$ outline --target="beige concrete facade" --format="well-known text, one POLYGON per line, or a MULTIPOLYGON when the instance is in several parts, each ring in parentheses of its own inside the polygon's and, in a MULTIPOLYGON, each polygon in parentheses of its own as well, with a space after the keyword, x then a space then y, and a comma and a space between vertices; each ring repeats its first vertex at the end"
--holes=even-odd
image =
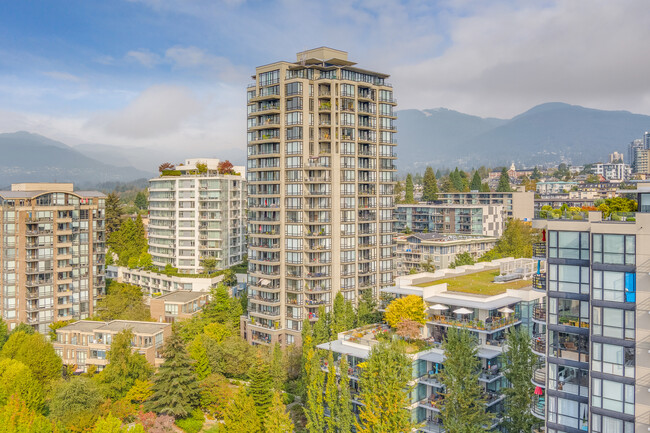
POLYGON ((38 332, 46 334, 50 323, 62 320, 82 319, 92 316, 96 301, 105 291, 104 265, 105 261, 105 195, 95 191, 73 191, 73 184, 38 183, 12 185, 11 191, 0 191, 0 239, 2 243, 0 250, 0 309, 3 318, 11 329, 21 322, 33 326, 38 332))
POLYGON ((173 323, 177 320, 190 319, 199 313, 210 299, 209 293, 203 292, 179 291, 151 299, 150 306, 151 317, 159 322, 173 323))
POLYGON ((376 297, 381 287, 392 285, 393 278, 392 242, 393 232, 395 153, 395 101, 391 86, 385 82, 387 75, 360 69, 347 59, 347 53, 325 47, 298 53, 296 62, 280 62, 258 67, 248 91, 249 271, 249 310, 242 327, 242 334, 253 343, 299 343, 302 321, 306 318, 316 321, 320 305, 330 310, 336 292, 341 291, 346 299, 356 302, 363 290, 371 290, 376 297))
POLYGON ((132 345, 132 352, 142 354, 152 366, 158 366, 163 363, 162 349, 167 338, 171 337, 172 325, 168 323, 145 322, 117 320, 108 322, 90 321, 82 320, 57 329, 57 340, 52 342, 55 351, 62 359, 64 365, 76 365, 78 373, 87 371, 92 364, 100 371, 109 363, 106 355, 109 350, 113 339, 116 334, 125 330, 131 330, 133 334, 132 345))
POLYGON ((524 220, 532 220, 534 215, 534 197, 535 193, 532 191, 515 191, 513 192, 464 192, 442 193, 438 193, 438 199, 444 203, 469 205, 471 204, 494 205, 501 205, 505 207, 506 218, 514 218, 524 220))

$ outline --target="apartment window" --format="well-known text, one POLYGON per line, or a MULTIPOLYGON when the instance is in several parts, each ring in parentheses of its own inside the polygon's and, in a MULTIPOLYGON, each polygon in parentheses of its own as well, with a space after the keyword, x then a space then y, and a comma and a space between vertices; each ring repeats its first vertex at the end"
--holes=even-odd
POLYGON ((286 226, 286 235, 289 236, 302 237, 302 231, 303 233, 302 227, 304 226, 300 225, 296 225, 288 224, 286 226))
POLYGON ((178 315, 178 305, 174 304, 165 304, 165 314, 168 315, 178 315))
POLYGON ((355 93, 355 86, 350 84, 341 84, 341 96, 345 96, 354 97, 355 93))
POLYGON ((351 157, 341 157, 341 167, 346 168, 354 168, 355 166, 355 158, 351 157))
POLYGON ((570 293, 577 293, 588 294, 589 292, 589 267, 586 266, 582 267, 580 266, 549 264, 549 290, 570 293))
POLYGON ((290 111, 293 110, 301 110, 303 106, 302 102, 303 98, 301 97, 295 96, 297 97, 288 98, 286 101, 286 109, 290 111))
POLYGON ((599 263, 610 264, 631 265, 635 265, 635 236, 631 235, 597 234, 593 234, 593 263, 599 263))
POLYGON ((587 414, 589 413, 587 404, 572 400, 554 397, 550 397, 548 400, 548 421, 569 427, 586 431, 588 430, 588 423, 587 414))
POLYGON ((594 342, 592 345, 593 349, 592 354, 592 370, 609 374, 628 377, 634 377, 635 371, 635 351, 633 346, 628 348, 611 344, 599 343, 594 342))
POLYGON ((549 258, 555 258, 572 259, 589 260, 589 232, 554 231, 549 231, 549 258))
POLYGON ((302 258, 303 254, 300 252, 286 252, 286 257, 287 263, 296 264, 301 264, 302 262, 302 258))
POLYGON ((342 237, 341 240, 341 248, 344 249, 350 249, 355 248, 355 238, 353 237, 342 237))
POLYGON ((607 410, 634 415, 634 385, 628 385, 621 383, 608 380, 592 378, 592 398, 591 402, 592 406, 602 408, 607 410))
POLYGON ((297 125, 302 124, 303 118, 303 113, 298 111, 297 112, 293 112, 285 114, 286 118, 286 125, 297 125))
POLYGON ((350 184, 344 183, 346 184, 341 184, 341 194, 344 195, 354 195, 355 193, 355 184, 350 184))
POLYGON ((550 324, 558 324, 567 326, 571 326, 587 328, 589 327, 589 301, 582 301, 558 298, 549 298, 549 320, 550 324))
POLYGON ((346 263, 355 262, 356 258, 356 251, 352 250, 353 251, 341 251, 341 261, 342 263, 346 263))
POLYGON ((604 416, 597 414, 592 414, 592 433, 634 433, 634 422, 625 422, 622 420, 615 418, 604 416))
POLYGON ((287 128, 286 131, 286 137, 289 141, 290 140, 302 139, 303 133, 303 128, 299 126, 294 126, 296 127, 287 128))
POLYGON ((635 294, 636 282, 635 273, 593 270, 593 298, 597 300, 613 301, 618 302, 636 302, 635 294))
POLYGON ((286 145, 286 153, 289 154, 301 154, 302 152, 302 142, 298 141, 294 142, 287 142, 286 145))
POLYGON ((354 155, 355 151, 355 143, 351 142, 342 142, 341 145, 341 154, 348 155, 354 155))
POLYGON ((289 238, 285 240, 286 244, 286 248, 289 250, 301 250, 302 248, 302 239, 297 239, 289 238))
POLYGON ((624 310, 613 308, 593 307, 593 335, 601 335, 605 337, 615 338, 629 340, 635 340, 635 310, 624 310))
POLYGON ((302 157, 298 156, 294 156, 292 157, 286 157, 286 168, 298 168, 302 167, 302 157))
POLYGON ((354 114, 346 113, 342 113, 341 116, 341 125, 348 126, 354 126, 355 122, 355 116, 354 114))
POLYGON ((273 84, 277 84, 279 81, 279 70, 275 70, 273 71, 265 72, 259 74, 259 84, 260 86, 264 86, 273 84))
POLYGON ((550 363, 549 364, 549 388, 571 394, 585 397, 589 397, 589 375, 588 370, 550 363))
POLYGON ((292 83, 287 83, 286 86, 286 95, 289 96, 300 94, 302 94, 302 83, 300 82, 294 82, 292 83))

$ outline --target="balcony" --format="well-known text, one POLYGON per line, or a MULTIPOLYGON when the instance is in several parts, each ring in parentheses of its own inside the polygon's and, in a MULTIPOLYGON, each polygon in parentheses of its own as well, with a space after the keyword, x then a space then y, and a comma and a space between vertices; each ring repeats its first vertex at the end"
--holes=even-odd
POLYGON ((535 305, 533 311, 533 321, 543 324, 547 323, 546 322, 546 306, 544 305, 535 305))
POLYGON ((540 242, 536 243, 533 243, 533 258, 544 259, 546 259, 547 255, 546 254, 546 242, 540 242))
POLYGON ((531 409, 531 413, 536 417, 542 420, 545 420, 545 397, 544 395, 538 396, 536 395, 534 399, 533 405, 531 409))
POLYGON ((546 273, 537 273, 539 274, 534 274, 532 280, 532 286, 533 290, 541 291, 542 292, 546 293, 546 273))
POLYGON ((539 335, 534 335, 532 340, 531 343, 532 347, 532 351, 536 354, 542 356, 546 356, 546 336, 545 334, 541 334, 539 335))
POLYGON ((539 366, 534 370, 532 379, 532 383, 538 386, 543 387, 545 388, 546 382, 546 370, 545 365, 540 365, 542 366, 539 366))
POLYGON ((502 329, 511 326, 520 322, 522 320, 516 315, 511 315, 507 317, 496 316, 488 317, 485 321, 468 319, 458 320, 452 316, 440 315, 434 315, 429 322, 430 323, 436 325, 440 325, 448 327, 467 328, 479 331, 490 332, 502 329))

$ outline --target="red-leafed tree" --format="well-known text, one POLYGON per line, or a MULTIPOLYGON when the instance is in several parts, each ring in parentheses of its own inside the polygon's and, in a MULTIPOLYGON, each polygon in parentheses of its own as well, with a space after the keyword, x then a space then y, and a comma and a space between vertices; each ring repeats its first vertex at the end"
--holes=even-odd
POLYGON ((233 164, 228 160, 227 160, 220 162, 218 165, 218 170, 219 174, 230 174, 234 173, 233 166, 233 164))
POLYGON ((174 170, 176 166, 168 162, 165 162, 159 166, 159 172, 161 172, 161 173, 166 170, 174 170))

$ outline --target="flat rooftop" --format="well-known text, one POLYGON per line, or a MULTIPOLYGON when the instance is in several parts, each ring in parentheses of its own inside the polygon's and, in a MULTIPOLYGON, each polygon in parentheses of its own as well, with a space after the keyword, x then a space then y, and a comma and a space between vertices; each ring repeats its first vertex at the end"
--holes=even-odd
POLYGON ((126 329, 131 329, 134 333, 141 334, 155 334, 172 325, 169 323, 149 322, 137 321, 115 320, 110 322, 106 322, 87 320, 81 320, 61 328, 60 330, 70 331, 91 332, 120 332, 126 329))
POLYGON ((531 285, 531 281, 522 279, 500 283, 495 283, 494 278, 500 274, 500 269, 493 269, 452 277, 439 279, 419 284, 415 284, 416 287, 426 287, 446 283, 447 285, 447 291, 491 296, 504 293, 509 289, 521 289, 531 285))
POLYGON ((207 295, 207 292, 185 291, 177 291, 153 299, 161 299, 167 302, 184 303, 190 302, 194 300, 199 299, 207 295))

